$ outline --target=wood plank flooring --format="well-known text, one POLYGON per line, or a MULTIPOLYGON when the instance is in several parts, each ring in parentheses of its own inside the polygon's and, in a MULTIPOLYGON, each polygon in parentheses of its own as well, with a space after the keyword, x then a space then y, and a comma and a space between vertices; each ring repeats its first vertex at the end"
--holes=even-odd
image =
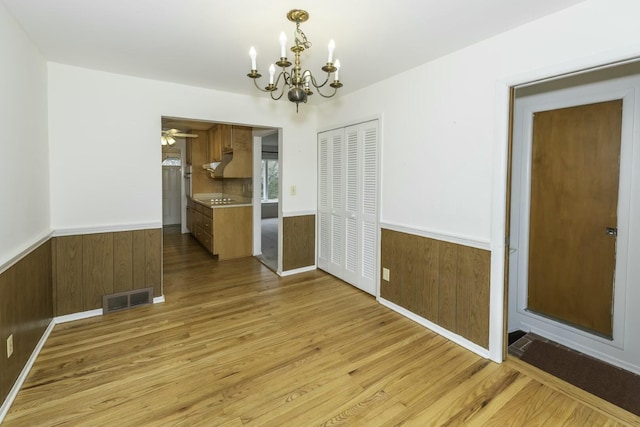
POLYGON ((281 279, 254 258, 216 262, 192 239, 171 229, 164 233, 164 278, 166 302, 56 326, 5 420, 5 425, 46 426, 65 425, 108 426, 296 426, 361 425, 365 426, 426 425, 518 426, 523 425, 640 425, 638 418, 598 400, 589 400, 568 385, 513 362, 498 365, 477 356, 378 304, 375 299, 318 270, 281 279))

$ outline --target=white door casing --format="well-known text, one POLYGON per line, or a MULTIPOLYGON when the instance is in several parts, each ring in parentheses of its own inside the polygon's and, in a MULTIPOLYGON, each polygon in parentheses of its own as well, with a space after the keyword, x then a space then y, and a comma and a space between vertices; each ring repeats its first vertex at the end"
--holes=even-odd
POLYGON ((640 374, 639 345, 628 341, 630 323, 638 321, 638 317, 627 303, 628 288, 633 282, 627 274, 627 268, 630 244, 638 241, 639 236, 630 236, 630 211, 634 196, 633 187, 639 188, 632 178, 632 169, 640 167, 638 160, 633 154, 634 139, 639 140, 633 129, 640 124, 635 112, 640 90, 640 77, 632 77, 565 89, 516 99, 514 111, 514 128, 510 246, 509 269, 509 330, 518 329, 535 332, 562 344, 640 374), (528 258, 530 183, 531 171, 532 117, 535 112, 607 101, 623 98, 622 132, 618 216, 618 234, 616 252, 616 268, 614 282, 613 325, 613 341, 536 314, 526 310, 528 258))

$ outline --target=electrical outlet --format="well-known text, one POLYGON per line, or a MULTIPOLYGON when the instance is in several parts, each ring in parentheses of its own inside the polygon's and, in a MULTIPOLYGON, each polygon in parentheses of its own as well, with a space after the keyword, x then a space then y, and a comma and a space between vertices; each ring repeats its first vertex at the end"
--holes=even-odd
POLYGON ((383 280, 388 281, 390 280, 390 270, 387 268, 383 268, 383 280))
POLYGON ((11 356, 13 352, 13 336, 11 333, 7 339, 7 358, 11 357, 11 356))
POLYGON ((295 185, 292 185, 290 188, 290 195, 295 196, 297 193, 297 189, 295 185))

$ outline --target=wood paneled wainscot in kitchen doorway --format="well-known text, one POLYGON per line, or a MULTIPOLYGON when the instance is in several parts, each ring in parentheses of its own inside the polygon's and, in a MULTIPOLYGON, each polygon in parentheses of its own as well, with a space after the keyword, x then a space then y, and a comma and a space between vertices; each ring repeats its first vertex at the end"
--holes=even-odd
POLYGON ((154 297, 162 296, 161 281, 162 258, 161 247, 162 229, 142 230, 100 233, 56 237, 52 240, 53 266, 53 286, 55 315, 58 316, 102 308, 102 296, 122 292, 150 287, 154 287, 154 297))
POLYGON ((283 257, 282 261, 283 271, 288 271, 315 265, 315 215, 283 217, 283 257))
POLYGON ((381 238, 381 267, 389 270, 389 280, 385 280, 381 272, 380 296, 385 299, 488 350, 489 329, 490 251, 382 228, 381 238))

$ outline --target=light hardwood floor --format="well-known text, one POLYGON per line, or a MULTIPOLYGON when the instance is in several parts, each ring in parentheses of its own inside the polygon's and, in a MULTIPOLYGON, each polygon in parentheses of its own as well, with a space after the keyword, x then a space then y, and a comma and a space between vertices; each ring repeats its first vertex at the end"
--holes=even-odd
POLYGON ((510 362, 498 365, 481 358, 376 303, 375 299, 320 271, 280 278, 254 258, 215 262, 189 236, 181 236, 172 229, 164 237, 165 303, 56 326, 5 420, 6 425, 44 426, 63 425, 112 426, 146 425, 267 426, 362 425, 370 426, 413 425, 477 425, 500 426, 539 425, 638 425, 638 418, 525 366, 510 362))

